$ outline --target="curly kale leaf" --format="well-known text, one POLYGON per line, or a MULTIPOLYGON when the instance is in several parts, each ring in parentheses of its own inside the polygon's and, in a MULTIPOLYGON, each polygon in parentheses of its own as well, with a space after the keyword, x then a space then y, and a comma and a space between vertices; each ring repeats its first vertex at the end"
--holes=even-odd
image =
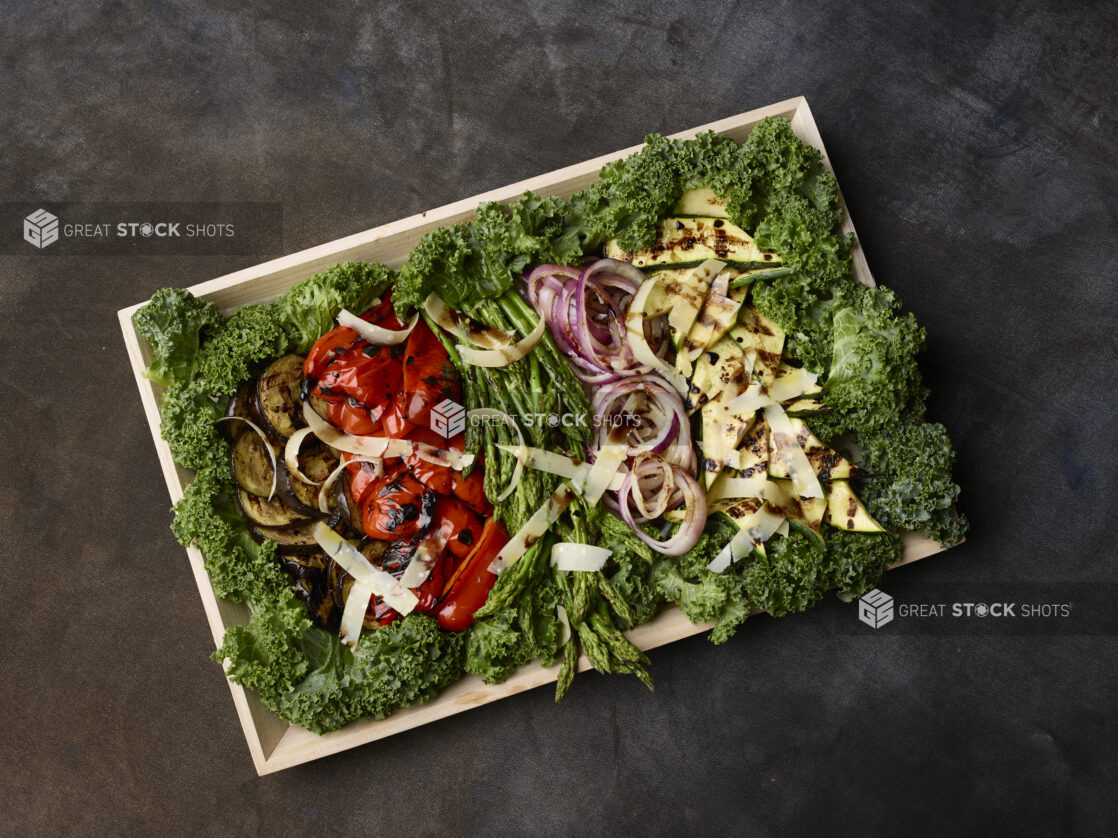
POLYGON ((196 380, 187 382, 174 382, 164 394, 160 407, 161 423, 160 428, 161 436, 168 442, 175 460, 184 467, 194 469, 223 465, 228 454, 228 447, 214 423, 223 416, 222 402, 216 402, 207 392, 202 382, 196 380))
POLYGON ((546 577, 533 583, 511 604, 501 609, 491 616, 475 621, 468 631, 466 643, 465 672, 480 675, 486 683, 501 683, 520 667, 537 658, 549 666, 559 650, 559 624, 556 608, 559 602, 558 590, 553 580, 546 577))
POLYGON ((677 605, 692 623, 717 621, 710 640, 715 643, 725 643, 750 613, 750 605, 740 572, 741 563, 720 574, 711 572, 707 566, 733 536, 734 530, 712 519, 696 546, 680 559, 663 558, 653 567, 653 579, 664 597, 677 605))
POLYGON ((272 598, 287 587, 288 579, 275 561, 276 543, 269 540, 259 544, 253 539, 233 497, 234 489, 228 468, 222 465, 202 468, 185 490, 184 497, 175 504, 172 531, 182 546, 196 545, 203 554, 206 567, 218 596, 236 601, 272 598))
POLYGON ((543 198, 532 193, 527 193, 508 206, 492 202, 479 205, 474 219, 428 232, 418 242, 394 287, 393 298, 397 312, 402 314, 421 305, 430 293, 436 292, 453 308, 470 309, 486 300, 496 299, 512 287, 513 282, 528 266, 541 263, 575 264, 586 253, 600 244, 600 238, 582 228, 581 212, 575 214, 568 203, 557 197, 543 198))
POLYGON ((198 371, 201 375, 207 392, 216 395, 232 395, 241 384, 252 376, 257 365, 265 360, 285 354, 291 346, 291 338, 275 304, 267 305, 244 305, 233 313, 213 336, 203 344, 198 361, 198 371))
POLYGON ((374 300, 388 289, 396 277, 396 271, 382 264, 352 261, 334 266, 297 284, 275 302, 273 316, 282 323, 290 337, 289 351, 307 353, 318 338, 334 326, 337 313, 343 308, 359 314, 370 308, 374 300))
POLYGON ((462 674, 462 634, 440 631, 435 620, 424 614, 413 614, 384 628, 363 632, 355 655, 334 634, 314 627, 306 617, 305 611, 294 595, 255 609, 248 626, 231 626, 213 657, 217 662, 229 658, 229 678, 258 693, 265 704, 285 720, 321 734, 359 718, 383 718, 400 707, 428 700, 462 674))
POLYGON ((868 533, 852 532, 835 528, 827 528, 824 533, 826 541, 825 562, 825 572, 829 587, 837 588, 837 595, 841 600, 849 602, 875 587, 886 569, 901 560, 903 552, 902 540, 893 533, 868 533))
POLYGON ((146 377, 164 386, 188 382, 193 379, 200 346, 205 337, 221 326, 221 316, 215 304, 198 299, 187 290, 168 288, 156 292, 149 303, 135 312, 131 318, 135 328, 152 346, 153 360, 145 372, 146 377))
POLYGON ((908 409, 922 405, 925 392, 916 359, 924 344, 925 333, 911 314, 901 316, 897 313, 900 303, 893 292, 886 288, 851 286, 854 290, 852 303, 834 312, 833 319, 834 344, 832 362, 825 384, 827 391, 825 402, 834 409, 833 415, 823 420, 820 427, 826 437, 853 431, 880 429, 896 423, 908 409))
POLYGON ((911 418, 875 433, 864 432, 856 435, 864 458, 863 465, 871 472, 859 488, 859 495, 875 519, 885 527, 895 530, 917 530, 946 546, 959 542, 968 528, 967 518, 956 513, 954 506, 961 490, 951 477, 955 453, 945 428, 937 423, 927 423, 911 418))
POLYGON ((612 551, 608 569, 616 568, 608 578, 610 582, 626 601, 636 624, 647 622, 655 616, 663 597, 652 576, 656 556, 650 548, 634 536, 628 526, 614 515, 606 513, 601 515, 595 525, 598 536, 597 545, 612 551))
POLYGON ((828 580, 823 567, 823 549, 816 538, 805 534, 795 527, 784 537, 777 536, 766 542, 764 555, 755 552, 746 559, 742 571, 743 582, 750 602, 775 617, 801 612, 817 603, 828 586, 828 580))

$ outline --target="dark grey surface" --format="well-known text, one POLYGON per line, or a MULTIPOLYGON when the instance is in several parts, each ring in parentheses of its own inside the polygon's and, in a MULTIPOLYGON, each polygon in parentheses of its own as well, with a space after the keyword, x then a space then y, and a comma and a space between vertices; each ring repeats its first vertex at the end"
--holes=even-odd
MULTIPOLYGON (((535 4, 427 3, 367 10, 288 3, 250 12, 233 3, 4 3, 0 59, 0 200, 281 200, 289 252, 635 143, 648 131, 673 132, 801 93, 809 98, 878 281, 894 287, 930 332, 924 364, 935 416, 947 422, 960 451, 958 475, 974 530, 966 546, 890 575, 883 586, 902 601, 928 588, 994 601, 1013 583, 1064 598, 1113 579, 1115 518, 1116 227, 1115 5, 1004 3, 535 4)), ((115 311, 166 285, 188 285, 258 261, 255 257, 65 257, 29 251, 0 261, 6 432, 0 440, 0 529, 8 538, 0 634, 3 640, 0 832, 13 835, 224 834, 1104 834, 1116 831, 1115 636, 990 636, 853 630, 853 607, 831 600, 802 617, 753 620, 726 648, 696 638, 653 652, 654 696, 633 680, 583 675, 560 707, 545 688, 308 766, 256 779, 183 554, 170 535, 166 494, 116 324, 115 311)))

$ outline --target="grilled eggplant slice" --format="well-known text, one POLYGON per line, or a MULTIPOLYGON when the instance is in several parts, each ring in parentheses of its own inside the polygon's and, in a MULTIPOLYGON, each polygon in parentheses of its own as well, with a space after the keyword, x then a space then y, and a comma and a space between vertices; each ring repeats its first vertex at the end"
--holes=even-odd
MULTIPOLYGON (((279 490, 285 501, 294 508, 309 514, 321 514, 318 505, 319 486, 305 481, 284 467, 280 470, 279 490)), ((300 470, 309 478, 320 483, 326 479, 339 463, 337 457, 325 446, 318 446, 301 453, 299 457, 300 470)), ((327 500, 329 509, 334 509, 337 503, 336 493, 328 493, 327 500)))
MULTIPOLYGON (((225 414, 226 419, 235 417, 248 420, 258 425, 261 424, 256 404, 255 386, 251 383, 244 383, 230 401, 225 414)), ((243 422, 222 422, 220 425, 222 432, 229 441, 234 442, 244 433, 252 429, 243 422)))
POLYGON ((307 554, 285 554, 280 556, 280 562, 286 572, 298 579, 307 579, 314 582, 325 579, 328 558, 321 550, 307 554))
POLYGON ((351 476, 348 469, 343 473, 341 480, 337 481, 337 509, 343 512, 350 527, 358 536, 366 536, 363 527, 361 509, 354 499, 350 489, 350 480, 351 476))
POLYGON ((299 513, 278 499, 268 500, 240 489, 237 493, 238 503, 242 511, 251 523, 260 527, 270 528, 289 527, 293 525, 305 523, 310 520, 310 516, 299 513))
POLYGON ((257 381, 256 392, 258 408, 266 428, 280 438, 286 439, 305 424, 302 414, 300 391, 303 379, 303 356, 288 354, 277 359, 271 363, 257 381))
MULTIPOLYGON (((273 484, 273 468, 266 444, 260 435, 248 429, 250 433, 244 433, 239 436, 232 447, 231 458, 231 466, 234 479, 240 488, 249 493, 266 499, 271 492, 273 484)), ((283 462, 278 450, 273 445, 273 451, 277 458, 277 464, 282 468, 283 462)))
POLYGON ((324 628, 336 631, 340 620, 341 611, 335 605, 333 598, 325 581, 320 578, 304 577, 294 579, 295 594, 304 602, 313 621, 324 628))
POLYGON ((253 526, 254 535, 274 541, 278 544, 281 553, 294 555, 318 552, 321 550, 313 534, 317 520, 310 520, 293 525, 275 527, 253 526))

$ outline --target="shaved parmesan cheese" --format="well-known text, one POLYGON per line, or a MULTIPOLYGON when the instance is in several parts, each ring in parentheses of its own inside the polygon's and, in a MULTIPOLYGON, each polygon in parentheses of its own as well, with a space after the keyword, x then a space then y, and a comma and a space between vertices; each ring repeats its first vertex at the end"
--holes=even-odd
POLYGON ((359 636, 360 621, 350 615, 350 610, 360 608, 361 621, 369 604, 369 596, 381 596, 384 602, 402 615, 410 613, 418 603, 417 597, 396 579, 381 568, 374 567, 356 548, 320 520, 315 526, 313 534, 316 541, 326 554, 355 579, 355 584, 350 590, 342 620, 351 627, 357 622, 357 634, 350 632, 351 647, 355 647, 359 636), (369 593, 362 602, 361 596, 355 596, 359 585, 362 590, 368 589, 369 593))
POLYGON ((318 497, 318 507, 321 512, 326 513, 330 511, 328 500, 328 491, 349 464, 368 462, 374 465, 376 476, 381 477, 383 473, 383 460, 379 458, 353 456, 343 461, 329 474, 320 487, 318 497))
POLYGON ((618 469, 627 457, 627 446, 620 444, 607 444, 598 449, 595 462, 589 469, 581 485, 576 485, 585 501, 591 506, 596 505, 606 490, 611 489, 616 479, 619 487, 624 478, 624 474, 619 474, 618 469))
POLYGON ((761 498, 768 478, 764 472, 758 472, 747 478, 738 478, 723 476, 716 482, 707 496, 708 504, 721 500, 745 498, 761 498))
POLYGON ((360 337, 372 344, 380 346, 396 345, 405 341, 417 325, 419 318, 418 312, 415 313, 405 328, 401 330, 389 330, 366 321, 343 308, 337 316, 337 322, 341 325, 352 329, 358 333, 360 337))
POLYGON ((757 546, 763 543, 775 533, 786 519, 766 503, 741 524, 739 531, 716 557, 708 565, 708 569, 715 573, 722 573, 733 563, 747 555, 757 546))
POLYGON ((510 346, 515 340, 514 333, 490 327, 484 327, 472 321, 464 315, 451 309, 436 293, 430 293, 424 304, 424 309, 428 316, 442 328, 461 340, 485 349, 496 349, 510 346))
MULTIPOLYGON (((757 382, 747 387, 745 391, 725 402, 723 409, 728 413, 737 414, 743 414, 755 411, 774 403, 775 399, 769 394, 762 392, 761 383, 757 382)), ((728 388, 723 394, 728 396, 728 388)))
POLYGON ((289 438, 285 446, 284 460, 289 473, 293 474, 305 482, 312 485, 319 485, 319 481, 312 480, 300 471, 298 460, 298 456, 303 440, 309 435, 313 433, 313 429, 308 426, 297 431, 289 438))
POLYGON ((407 457, 414 452, 422 459, 438 465, 444 465, 460 471, 473 462, 475 455, 442 449, 423 443, 417 443, 389 437, 358 436, 347 434, 326 421, 305 400, 303 404, 303 415, 316 437, 336 450, 361 456, 386 459, 407 457))
POLYGON ((363 581, 355 581, 349 589, 340 625, 340 640, 353 650, 357 648, 367 610, 375 593, 374 586, 371 582, 363 581))
POLYGON ((560 624, 560 628, 557 640, 557 647, 560 648, 564 646, 571 640, 572 634, 569 619, 566 610, 563 605, 557 605, 556 609, 557 619, 560 624))
MULTIPOLYGON (((589 473, 593 467, 591 464, 576 461, 561 454, 531 447, 520 448, 498 444, 499 449, 523 458, 523 462, 526 467, 567 478, 577 485, 590 488, 589 473)), ((615 473, 611 477, 608 487, 609 491, 619 491, 624 477, 624 473, 615 473)), ((602 451, 610 446, 604 446, 602 451)))
POLYGON ((782 408, 778 405, 769 405, 764 410, 771 434, 775 456, 783 462, 799 496, 805 498, 819 498, 825 496, 819 480, 806 455, 797 440, 795 428, 782 408))
POLYGON ((570 484, 565 483, 558 488, 501 550, 488 567, 491 573, 499 574, 518 560, 531 546, 535 544, 566 509, 577 494, 570 484))
POLYGON ((439 528, 428 532, 420 541, 413 553, 408 565, 400 578, 400 584, 406 588, 415 588, 421 585, 428 577, 436 561, 452 537, 452 525, 449 518, 443 518, 439 528))
POLYGON ((554 545, 551 552, 551 564, 561 571, 571 571, 594 572, 602 569, 612 552, 608 549, 587 544, 565 542, 561 542, 554 545))
POLYGON ((775 379, 769 390, 769 395, 774 402, 785 402, 796 398, 808 391, 814 389, 817 383, 818 375, 800 367, 786 374, 775 379))
POLYGON ((456 348, 462 360, 475 366, 490 368, 505 367, 527 356, 538 344, 542 338, 546 327, 546 322, 541 318, 534 329, 522 340, 510 346, 493 349, 476 349, 459 343, 456 348))
POLYGON ((644 281, 630 303, 626 316, 626 334, 630 348, 637 360, 664 376, 680 394, 686 396, 689 390, 689 384, 682 375, 656 355, 647 342, 645 334, 645 304, 659 281, 655 276, 644 281))

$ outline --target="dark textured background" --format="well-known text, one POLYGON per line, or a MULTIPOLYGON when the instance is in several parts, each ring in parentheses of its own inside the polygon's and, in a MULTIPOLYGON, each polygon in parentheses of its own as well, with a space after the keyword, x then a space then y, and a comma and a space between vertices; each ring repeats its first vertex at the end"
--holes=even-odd
MULTIPOLYGON (((0 4, 0 201, 282 201, 289 252, 635 143, 648 131, 673 132, 803 93, 810 101, 878 281, 894 287, 930 332, 924 363, 935 417, 946 421, 959 447, 958 477, 973 530, 967 545, 890 575, 883 587, 902 600, 929 588, 991 601, 1016 584, 1062 600, 1112 582, 1115 529, 1116 235, 1118 231, 1114 4, 877 2, 863 3, 423 3, 303 10, 318 4, 276 3, 249 13, 233 2, 0 4)), ((560 707, 545 688, 369 746, 260 780, 255 776, 183 553, 169 534, 168 502, 114 315, 164 285, 189 285, 268 257, 69 257, 28 251, 0 259, 6 433, 0 436, 0 529, 8 538, 0 620, 3 643, 0 834, 240 834, 1113 834, 1116 829, 1115 637, 853 630, 853 607, 831 599, 806 616, 754 620, 725 648, 696 637, 653 653, 654 696, 632 679, 583 675, 560 707)))

